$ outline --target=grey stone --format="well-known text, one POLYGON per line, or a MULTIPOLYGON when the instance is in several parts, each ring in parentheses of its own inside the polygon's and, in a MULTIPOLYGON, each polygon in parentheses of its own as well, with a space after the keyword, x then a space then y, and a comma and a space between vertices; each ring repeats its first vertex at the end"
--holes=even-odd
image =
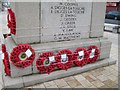
POLYGON ((110 58, 109 61, 109 65, 116 64, 117 60, 112 58, 110 58))
POLYGON ((104 25, 93 25, 91 26, 90 37, 103 37, 103 31, 104 33, 103 29, 104 25))
POLYGON ((40 42, 38 39, 40 38, 37 36, 25 36, 21 37, 23 36, 19 37, 15 36, 16 37, 12 37, 15 41, 16 42, 18 43, 16 44, 24 43, 22 44, 27 43, 33 43, 40 42))
POLYGON ((11 77, 18 77, 26 75, 32 74, 32 66, 31 65, 22 69, 20 68, 18 68, 15 66, 10 62, 11 75, 11 77))
POLYGON ((38 52, 35 57, 35 60, 33 61, 32 68, 32 73, 38 73, 40 71, 38 71, 36 66, 36 62, 39 56, 38 52))
POLYGON ((106 38, 100 38, 100 42, 101 46, 100 51, 100 59, 109 58, 110 54, 111 46, 112 43, 106 38))
POLYGON ((15 36, 12 36, 12 37, 15 41, 17 44, 24 43, 29 43, 40 42, 39 38, 40 40, 39 29, 38 31, 39 27, 38 29, 34 28, 36 29, 32 28, 34 29, 30 28, 29 29, 25 29, 17 30, 17 32, 15 36))
POLYGON ((21 88, 25 85, 23 85, 23 81, 22 77, 16 78, 12 78, 8 76, 3 75, 4 88, 21 88))
POLYGON ((91 26, 90 37, 102 37, 103 35, 104 22, 105 18, 106 2, 93 2, 92 15, 91 26), (98 8, 99 8, 99 10, 95 9, 98 8))
POLYGON ((91 45, 95 45, 99 47, 97 48, 100 48, 100 44, 99 39, 83 39, 79 40, 68 41, 60 42, 56 42, 52 43, 54 42, 48 43, 34 44, 30 45, 33 47, 37 54, 38 53, 39 53, 47 51, 58 51, 64 49, 70 49, 73 53, 77 48, 82 47, 87 47, 91 45))
POLYGON ((96 69, 101 67, 109 65, 109 62, 108 62, 110 58, 108 58, 106 59, 100 60, 94 63, 90 64, 89 65, 89 69, 92 69, 90 70, 95 69, 96 69))
MULTIPOLYGON (((45 42, 56 41, 67 40, 80 39, 92 37, 102 37, 103 35, 103 28, 105 13, 105 2, 99 2, 101 3, 93 2, 82 2, 75 3, 75 7, 74 5, 70 7, 72 7, 81 8, 81 12, 78 13, 80 14, 74 14, 77 16, 73 16, 71 17, 75 19, 74 22, 74 23, 76 23, 71 25, 76 27, 75 28, 71 28, 73 31, 64 31, 66 30, 70 28, 68 28, 62 28, 65 20, 64 19, 66 18, 65 13, 60 14, 55 11, 56 10, 54 7, 59 5, 60 4, 64 6, 65 6, 66 3, 63 2, 62 4, 58 2, 51 3, 46 2, 38 3, 22 3, 17 2, 11 4, 11 8, 12 8, 16 15, 17 25, 17 35, 14 37, 13 37, 17 43, 24 43, 45 42), (99 7, 99 11, 95 9, 99 7), (53 18, 57 18, 55 19, 53 21, 53 18), (90 30, 91 28, 91 32, 90 30), (48 32, 49 30, 49 34, 48 32), (30 37, 30 41, 29 39, 30 37), (35 36, 37 37, 34 37, 35 36)), ((71 22, 73 21, 71 20, 70 20, 71 22)), ((69 1, 68 2, 69 4, 69 1)))
POLYGON ((11 2, 10 5, 10 6, 14 12, 15 10, 15 2, 11 2))
POLYGON ((5 39, 5 42, 6 48, 9 53, 12 52, 13 48, 16 47, 16 43, 14 41, 11 37, 10 35, 9 37, 5 39))
POLYGON ((40 6, 39 8, 39 2, 25 2, 27 3, 19 2, 12 2, 11 7, 12 9, 13 7, 13 10, 16 16, 16 32, 17 32, 15 36, 14 35, 13 40, 14 38, 17 44, 24 43, 31 43, 38 42, 40 41, 40 37, 39 32, 40 34, 40 27, 39 29, 40 23, 40 19, 39 21, 40 15, 39 10, 40 6), (24 36, 24 40, 23 38, 24 36))
POLYGON ((12 77, 16 77, 29 74, 33 73, 37 73, 39 72, 36 67, 36 61, 39 56, 39 54, 47 51, 51 51, 55 53, 56 55, 58 51, 64 49, 69 49, 73 52, 79 47, 84 47, 86 48, 91 45, 96 45, 100 50, 100 59, 107 58, 109 57, 110 49, 110 42, 105 38, 101 38, 100 40, 95 38, 96 39, 88 39, 76 40, 72 41, 58 42, 50 43, 36 44, 32 44, 32 47, 35 49, 36 53, 36 57, 33 63, 33 65, 22 70, 21 69, 17 69, 12 63, 10 63, 11 67, 11 72, 12 70, 11 75, 12 77))
MULTIPOLYGON (((41 17, 41 27, 42 25, 41 34, 41 42, 47 42, 54 41, 67 40, 78 39, 85 38, 89 38, 90 27, 91 17, 90 17, 92 9, 92 2, 81 2, 83 3, 77 2, 76 4, 73 0, 74 5, 70 5, 72 6, 70 7, 81 8, 81 11, 78 13, 76 13, 72 12, 72 14, 72 15, 76 15, 70 17, 66 15, 71 15, 71 14, 63 13, 57 13, 55 7, 59 6, 61 7, 66 5, 64 4, 70 4, 69 3, 70 1, 67 2, 65 3, 66 2, 59 3, 61 2, 42 2, 41 5, 41 12, 42 10, 41 17), (65 18, 75 19, 73 20, 68 20, 71 22, 75 22, 72 24, 66 24, 64 23, 69 21, 65 18), (69 26, 72 26, 72 28, 66 28, 67 27, 69 26), (72 29, 72 31, 68 31, 71 29, 72 29), (75 36, 76 37, 71 37, 71 36, 75 36), (54 20, 52 19, 55 18, 54 20), (49 30, 49 34, 48 32, 49 30), (65 26, 65 29, 64 27, 65 26), (73 27, 74 26, 76 27, 73 27)), ((56 9, 59 11, 61 11, 61 9, 56 9)), ((73 11, 75 9, 70 10, 73 11)), ((66 6, 69 7, 68 5, 66 6)), ((68 12, 68 9, 67 10, 68 12)))

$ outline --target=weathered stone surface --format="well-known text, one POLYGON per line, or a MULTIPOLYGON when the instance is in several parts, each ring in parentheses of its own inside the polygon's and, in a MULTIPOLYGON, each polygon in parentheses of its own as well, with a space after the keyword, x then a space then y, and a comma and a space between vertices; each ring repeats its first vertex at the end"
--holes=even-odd
POLYGON ((100 43, 99 39, 95 39, 97 38, 93 39, 87 39, 77 40, 71 41, 57 42, 51 43, 53 42, 49 43, 37 44, 32 44, 32 47, 35 49, 36 53, 36 58, 33 63, 33 73, 35 73, 39 72, 36 68, 36 61, 39 56, 39 54, 43 53, 44 52, 51 51, 55 53, 55 54, 59 53, 57 52, 64 49, 68 49, 72 51, 73 53, 77 48, 81 47, 81 48, 85 47, 87 50, 87 46, 88 47, 91 45, 96 45, 100 50, 100 43))
MULTIPOLYGON (((33 63, 34 64, 26 68, 22 69, 20 69, 14 66, 10 60, 11 73, 11 77, 16 77, 24 75, 32 74, 33 73, 37 73, 39 72, 36 67, 36 61, 38 58, 40 53, 46 52, 47 51, 51 51, 55 53, 56 54, 57 54, 59 50, 65 49, 69 49, 73 52, 79 47, 84 47, 86 48, 91 45, 96 45, 100 50, 100 59, 108 58, 109 56, 110 50, 110 46, 111 46, 109 41, 108 40, 104 38, 100 38, 100 40, 95 38, 96 39, 88 39, 76 40, 72 41, 58 42, 50 43, 36 44, 32 44, 32 46, 35 50, 36 51, 36 55, 35 59, 33 63)), ((9 54, 10 52, 11 50, 12 52, 13 46, 15 46, 16 45, 11 38, 10 36, 7 40, 6 38, 7 47, 9 48, 9 54)), ((95 66, 91 67, 89 68, 95 68, 93 67, 95 66)))
POLYGON ((25 68, 21 69, 22 68, 17 68, 16 66, 11 63, 13 62, 10 62, 11 75, 11 77, 18 77, 26 75, 32 74, 32 66, 29 66, 25 68))
POLYGON ((91 26, 90 37, 102 37, 103 35, 104 22, 105 18, 106 2, 93 2, 92 15, 91 26), (95 8, 99 8, 99 10, 97 9, 95 8))
POLYGON ((100 59, 109 58, 110 54, 111 46, 112 43, 106 38, 100 38, 100 42, 101 46, 100 51, 100 59))
POLYGON ((21 43, 31 43, 38 42, 40 41, 39 37, 40 39, 39 35, 40 27, 39 29, 40 22, 39 17, 40 19, 39 7, 40 7, 38 2, 25 2, 27 3, 21 2, 16 2, 11 4, 11 8, 12 8, 16 16, 16 29, 17 33, 16 34, 13 38, 15 39, 16 43, 20 44, 21 43))
POLYGON ((92 9, 92 2, 74 2, 67 1, 69 2, 42 2, 41 5, 41 10, 42 12, 41 19, 42 17, 41 22, 42 27, 41 32, 41 42, 59 41, 66 40, 70 40, 84 38, 89 38, 90 26, 91 17, 90 17, 92 9))
POLYGON ((14 78, 8 77, 10 76, 5 76, 5 74, 3 74, 3 80, 4 88, 19 88, 23 87, 23 81, 22 77, 14 78))
POLYGON ((17 43, 27 43, 42 42, 61 41, 72 40, 76 39, 76 40, 85 38, 94 37, 99 37, 103 36, 103 28, 105 13, 105 2, 99 2, 101 3, 93 2, 77 2, 73 1, 73 2, 68 1, 66 2, 54 2, 28 3, 22 3, 20 2, 12 3, 11 6, 16 15, 17 25, 17 35, 14 37, 13 37, 17 43), (95 9, 99 7, 99 11, 95 9))
POLYGON ((35 60, 33 62, 32 67, 32 71, 33 75, 34 73, 38 73, 40 71, 38 71, 36 66, 36 62, 39 56, 38 52, 35 57, 35 60))

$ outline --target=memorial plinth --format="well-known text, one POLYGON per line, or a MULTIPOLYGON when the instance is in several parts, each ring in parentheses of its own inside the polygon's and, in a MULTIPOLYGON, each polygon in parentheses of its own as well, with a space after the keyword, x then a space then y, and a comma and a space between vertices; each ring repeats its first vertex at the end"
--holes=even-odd
POLYGON ((15 87, 20 88, 26 86, 32 85, 43 82, 63 77, 83 72, 97 68, 115 63, 116 61, 112 59, 109 59, 110 51, 111 47, 111 43, 108 39, 103 37, 103 30, 105 14, 105 2, 68 2, 35 2, 37 3, 28 2, 24 3, 18 2, 11 3, 11 9, 8 10, 9 12, 10 19, 8 19, 8 25, 11 31, 11 36, 6 37, 5 40, 6 52, 3 47, 4 56, 8 58, 3 58, 4 68, 3 72, 3 76, 4 86, 9 88, 10 87, 15 87))

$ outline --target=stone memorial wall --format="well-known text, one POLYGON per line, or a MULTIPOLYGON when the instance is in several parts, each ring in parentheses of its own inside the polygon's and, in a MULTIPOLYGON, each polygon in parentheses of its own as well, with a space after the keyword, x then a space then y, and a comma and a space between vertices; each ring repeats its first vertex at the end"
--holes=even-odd
POLYGON ((103 29, 105 14, 105 2, 72 2, 17 2, 11 3, 11 7, 8 11, 8 25, 10 32, 4 40, 5 43, 2 44, 3 60, 3 65, 4 69, 3 71, 4 87, 15 87, 19 88, 20 87, 32 85, 43 82, 63 77, 83 72, 94 69, 100 67, 115 63, 115 60, 109 59, 110 51, 111 47, 111 43, 108 39, 103 37, 103 29), (10 83, 14 81, 16 83, 10 83), (16 82, 19 80, 21 82, 16 82))
POLYGON ((41 42, 60 41, 67 40, 71 40, 83 38, 89 38, 90 28, 91 16, 92 6, 92 2, 84 3, 68 3, 62 2, 60 3, 41 3, 41 10, 42 12, 41 21, 42 19, 41 24, 42 27, 41 32, 41 42), (50 31, 50 32, 47 31, 51 30, 50 31))
POLYGON ((12 3, 11 6, 16 15, 16 30, 17 32, 15 36, 13 36, 14 40, 19 44, 20 43, 38 43, 56 41, 62 41, 82 39, 93 37, 102 37, 103 35, 103 29, 105 14, 104 9, 105 11, 105 3, 103 2, 99 2, 99 4, 94 2, 56 2, 52 3, 52 2, 33 3, 27 2, 29 3, 19 3, 15 2, 17 3, 12 3), (99 10, 95 9, 98 8, 99 8, 99 10))

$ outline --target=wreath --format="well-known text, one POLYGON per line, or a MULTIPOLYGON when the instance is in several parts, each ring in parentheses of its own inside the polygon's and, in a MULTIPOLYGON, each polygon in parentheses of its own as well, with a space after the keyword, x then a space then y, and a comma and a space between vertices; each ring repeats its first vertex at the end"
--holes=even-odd
POLYGON ((74 53, 74 64, 81 67, 87 64, 89 56, 88 51, 84 48, 77 48, 74 53))
POLYGON ((92 45, 94 46, 89 46, 88 48, 89 56, 88 63, 93 63, 97 61, 100 54, 100 52, 98 48, 99 47, 92 45))
POLYGON ((6 75, 10 76, 11 75, 10 66, 9 60, 9 56, 7 52, 5 52, 4 55, 3 63, 4 65, 4 70, 6 74, 6 75))
POLYGON ((14 12, 13 13, 12 9, 9 8, 8 11, 7 22, 8 20, 8 27, 10 30, 10 34, 11 34, 15 35, 16 33, 16 18, 14 12))
POLYGON ((40 72, 41 73, 48 73, 48 74, 55 70, 56 65, 55 64, 55 56, 53 52, 44 52, 46 53, 42 53, 37 60, 36 63, 37 68, 40 72))
POLYGON ((5 53, 6 51, 6 45, 4 44, 3 43, 1 49, 2 47, 2 53, 5 53))
POLYGON ((16 47, 14 48, 13 49, 10 55, 10 59, 13 64, 17 67, 20 68, 24 68, 30 66, 33 62, 35 58, 35 52, 33 48, 32 50, 32 47, 28 44, 21 44, 16 47))
POLYGON ((56 57, 57 67, 60 69, 66 70, 71 67, 73 63, 72 58, 73 60, 73 56, 71 51, 67 49, 65 49, 60 51, 59 51, 56 57))

